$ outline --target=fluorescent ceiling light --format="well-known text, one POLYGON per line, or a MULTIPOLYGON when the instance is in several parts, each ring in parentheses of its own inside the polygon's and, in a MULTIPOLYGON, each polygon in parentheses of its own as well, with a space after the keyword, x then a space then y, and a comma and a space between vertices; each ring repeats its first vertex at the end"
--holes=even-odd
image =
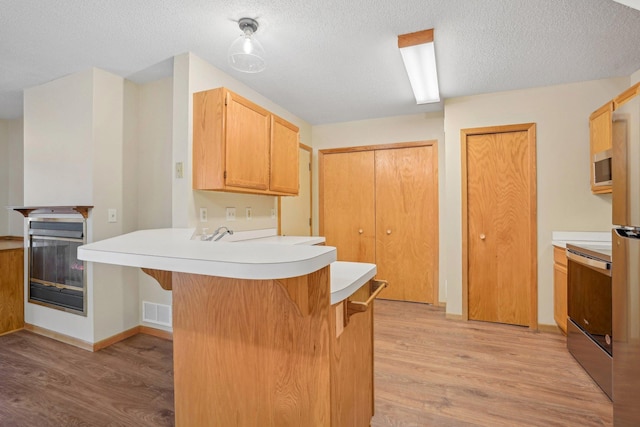
POLYGON ((417 104, 440 102, 435 58, 435 54, 433 38, 433 29, 431 29, 398 36, 398 44, 402 57, 416 100, 417 104))
POLYGON ((613 0, 615 1, 622 4, 638 10, 640 10, 640 0, 613 0))

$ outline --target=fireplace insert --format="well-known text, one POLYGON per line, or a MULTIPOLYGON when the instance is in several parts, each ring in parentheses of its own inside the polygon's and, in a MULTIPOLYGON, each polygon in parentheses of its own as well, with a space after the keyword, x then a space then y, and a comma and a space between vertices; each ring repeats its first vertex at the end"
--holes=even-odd
POLYGON ((77 259, 77 248, 86 243, 86 223, 84 219, 76 218, 52 218, 30 217, 28 221, 28 240, 29 302, 86 316, 86 263, 77 259))

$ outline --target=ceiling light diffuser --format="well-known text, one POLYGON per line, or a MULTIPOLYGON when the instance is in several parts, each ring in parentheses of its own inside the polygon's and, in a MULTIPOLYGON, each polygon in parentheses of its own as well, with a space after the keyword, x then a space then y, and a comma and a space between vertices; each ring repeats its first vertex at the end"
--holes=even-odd
POLYGON ((241 18, 238 23, 243 34, 234 41, 230 47, 228 53, 228 61, 232 68, 239 71, 249 73, 257 73, 263 71, 266 65, 264 50, 259 41, 255 39, 254 34, 258 29, 258 22, 251 18, 241 18))
POLYGON ((440 101, 436 67, 433 33, 433 29, 421 31, 398 36, 398 44, 402 57, 417 104, 433 103, 440 101))

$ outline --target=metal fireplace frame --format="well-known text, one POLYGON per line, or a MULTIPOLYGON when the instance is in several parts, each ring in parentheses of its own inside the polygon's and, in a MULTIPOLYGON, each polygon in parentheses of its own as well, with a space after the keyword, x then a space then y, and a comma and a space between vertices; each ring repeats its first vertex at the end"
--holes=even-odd
MULTIPOLYGON (((51 308, 82 316, 87 316, 87 262, 78 260, 82 265, 82 280, 83 284, 82 288, 83 308, 79 310, 65 306, 33 299, 31 298, 32 266, 32 260, 33 238, 43 240, 66 241, 83 244, 87 244, 87 222, 85 218, 69 217, 48 217, 30 216, 26 218, 27 220, 27 233, 25 233, 25 238, 27 246, 27 284, 28 302, 34 304, 51 308), (49 236, 45 234, 38 234, 32 231, 31 222, 77 223, 82 223, 82 238, 78 238, 62 236, 49 236)), ((54 286, 60 290, 64 286, 54 286)), ((78 290, 74 286, 73 290, 78 290)))

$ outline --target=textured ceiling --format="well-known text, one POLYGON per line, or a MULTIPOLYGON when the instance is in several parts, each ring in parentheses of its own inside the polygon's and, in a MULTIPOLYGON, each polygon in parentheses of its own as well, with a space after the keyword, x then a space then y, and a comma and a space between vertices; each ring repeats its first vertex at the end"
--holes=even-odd
POLYGON ((611 0, 285 0, 248 0, 241 2, 225 0, 64 0, 48 1, 0 0, 0 118, 14 118, 22 116, 22 90, 51 80, 95 66, 141 83, 171 74, 171 57, 189 50, 313 125, 441 110, 442 103, 416 106, 397 47, 397 35, 434 27, 439 81, 442 99, 468 95, 628 75, 640 69, 640 12, 611 0), (235 21, 243 17, 256 17, 261 26, 256 34, 267 52, 267 69, 259 74, 242 74, 231 69, 225 60, 228 47, 240 32, 235 21))

